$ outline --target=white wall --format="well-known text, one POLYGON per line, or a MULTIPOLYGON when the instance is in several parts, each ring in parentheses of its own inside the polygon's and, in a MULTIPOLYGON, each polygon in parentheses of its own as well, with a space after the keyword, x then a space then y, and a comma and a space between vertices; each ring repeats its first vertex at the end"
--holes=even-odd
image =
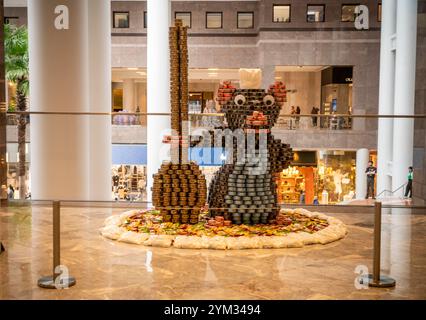
POLYGON ((317 72, 276 72, 276 77, 281 77, 280 81, 284 82, 287 88, 293 90, 297 90, 297 93, 289 93, 287 96, 287 101, 284 105, 283 110, 284 113, 290 113, 291 106, 300 106, 301 110, 301 113, 310 113, 313 106, 320 107, 321 97, 321 71, 317 72))

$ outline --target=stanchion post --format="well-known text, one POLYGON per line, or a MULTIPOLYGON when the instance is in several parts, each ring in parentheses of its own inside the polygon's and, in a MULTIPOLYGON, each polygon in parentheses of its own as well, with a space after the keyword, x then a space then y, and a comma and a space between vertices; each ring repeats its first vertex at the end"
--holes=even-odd
POLYGON ((58 267, 59 265, 60 267, 60 202, 58 201, 54 201, 52 205, 53 209, 53 271, 54 279, 56 279, 59 275, 60 277, 60 271, 58 267))
POLYGON ((43 277, 38 280, 38 286, 42 288, 53 289, 62 289, 70 287, 75 285, 76 281, 74 277, 72 277, 67 274, 62 275, 66 270, 61 266, 60 259, 60 201, 53 201, 52 205, 53 213, 53 269, 52 276, 47 276, 43 277))
POLYGON ((373 270, 373 281, 377 284, 380 280, 381 255, 381 222, 382 206, 381 202, 377 201, 375 202, 375 206, 374 239, 374 247, 373 270))
POLYGON ((370 287, 382 287, 380 288, 389 287, 393 287, 397 284, 394 279, 380 274, 381 264, 381 232, 382 204, 380 201, 376 201, 374 207, 375 211, 374 226, 374 237, 373 270, 373 274, 365 275, 361 277, 361 280, 364 284, 364 280, 370 287))

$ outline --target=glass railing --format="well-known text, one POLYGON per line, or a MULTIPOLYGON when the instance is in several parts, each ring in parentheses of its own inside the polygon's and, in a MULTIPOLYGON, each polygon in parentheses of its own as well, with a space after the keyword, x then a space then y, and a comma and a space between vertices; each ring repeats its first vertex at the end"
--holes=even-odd
MULTIPOLYGON (((373 115, 333 115, 333 119, 340 119, 351 126, 351 130, 339 130, 339 126, 334 129, 330 127, 325 128, 320 125, 330 120, 331 115, 317 115, 315 123, 310 114, 300 114, 297 119, 291 115, 280 115, 272 131, 274 138, 290 145, 295 153, 289 167, 278 174, 275 182, 280 203, 291 204, 337 204, 364 203, 362 197, 356 196, 357 175, 366 173, 357 170, 360 161, 357 157, 357 150, 368 149, 367 157, 377 166, 377 134, 378 120, 391 121, 398 119, 414 119, 415 136, 413 149, 414 155, 414 184, 416 203, 422 203, 423 182, 424 170, 423 160, 425 147, 424 140, 419 139, 424 133, 425 115, 421 114, 409 116, 373 115)), ((70 117, 111 117, 113 163, 111 163, 111 201, 138 202, 147 201, 147 162, 146 157, 149 152, 146 143, 146 116, 166 116, 170 114, 124 113, 70 113, 65 114, 70 117), (116 156, 124 154, 129 156, 123 157, 116 156)), ((12 186, 14 193, 9 199, 31 199, 31 150, 30 145, 31 115, 50 115, 56 113, 30 112, 9 112, 7 116, 7 151, 5 157, 7 165, 7 185, 12 186), (25 167, 26 193, 19 192, 20 171, 25 167), (18 127, 19 119, 26 119, 25 144, 22 144, 22 133, 18 127), (20 165, 25 158, 25 165, 20 165)), ((190 159, 199 163, 208 185, 226 161, 225 140, 221 145, 211 144, 215 139, 214 135, 226 126, 225 114, 217 113, 190 114, 191 133, 190 144, 190 159), (214 149, 209 159, 202 155, 212 148, 214 149)), ((406 184, 399 188, 378 189, 376 180, 373 193, 381 198, 392 199, 404 203, 406 184)))

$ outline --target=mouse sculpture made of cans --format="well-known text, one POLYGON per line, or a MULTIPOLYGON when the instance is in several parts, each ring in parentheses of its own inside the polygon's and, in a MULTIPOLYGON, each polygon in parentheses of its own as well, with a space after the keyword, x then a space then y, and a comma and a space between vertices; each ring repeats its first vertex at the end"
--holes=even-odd
MULTIPOLYGON (((235 224, 265 224, 272 223, 279 211, 276 182, 281 171, 289 166, 294 157, 290 146, 273 137, 271 130, 279 116, 282 104, 279 97, 276 97, 276 91, 269 89, 268 91, 260 89, 232 89, 232 95, 221 105, 227 124, 226 129, 221 131, 222 136, 218 138, 225 143, 226 162, 215 174, 209 186, 208 204, 210 217, 223 216, 225 220, 231 220, 235 224)), ((217 131, 214 139, 218 140, 217 131)))

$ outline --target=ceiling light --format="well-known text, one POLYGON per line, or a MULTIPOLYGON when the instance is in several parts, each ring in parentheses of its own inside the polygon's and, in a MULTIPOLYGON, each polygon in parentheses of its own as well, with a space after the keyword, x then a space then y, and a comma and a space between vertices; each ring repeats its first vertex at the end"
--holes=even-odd
POLYGON ((142 75, 146 75, 146 72, 145 72, 140 71, 135 73, 142 75))
POLYGON ((220 69, 214 68, 208 68, 208 71, 217 71, 220 69))
POLYGON ((130 71, 135 71, 139 69, 135 67, 130 67, 126 69, 130 71))

